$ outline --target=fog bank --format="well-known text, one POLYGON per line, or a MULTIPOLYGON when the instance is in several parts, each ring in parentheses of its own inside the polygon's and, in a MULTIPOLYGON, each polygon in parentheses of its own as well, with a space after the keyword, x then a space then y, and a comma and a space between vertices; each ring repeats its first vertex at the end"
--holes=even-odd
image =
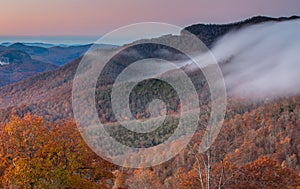
POLYGON ((217 41, 212 49, 212 53, 216 58, 221 67, 225 80, 227 90, 229 95, 241 97, 257 97, 261 96, 276 97, 286 95, 300 94, 300 19, 295 21, 277 22, 271 22, 247 27, 243 29, 229 33, 217 41))

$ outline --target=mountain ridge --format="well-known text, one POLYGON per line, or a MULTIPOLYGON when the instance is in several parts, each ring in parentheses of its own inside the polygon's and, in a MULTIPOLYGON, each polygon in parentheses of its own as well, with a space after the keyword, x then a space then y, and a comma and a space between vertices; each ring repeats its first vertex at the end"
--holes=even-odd
POLYGON ((7 49, 1 52, 0 53, 0 58, 1 63, 0 68, 0 86, 2 86, 16 82, 33 75, 37 73, 40 73, 52 70, 58 67, 55 65, 36 60, 33 60, 31 56, 27 53, 23 51, 19 50, 9 49, 7 49))
POLYGON ((287 17, 282 17, 276 18, 264 16, 255 16, 244 20, 231 23, 221 24, 195 24, 185 27, 181 34, 184 34, 184 30, 185 30, 195 35, 201 40, 210 48, 212 47, 214 42, 219 38, 230 31, 235 30, 237 30, 250 25, 258 24, 266 22, 272 22, 270 21, 277 22, 288 21, 298 19, 300 18, 300 16, 294 15, 293 16, 287 17))
MULTIPOLYGON (((74 46, 62 47, 56 46, 48 48, 41 47, 37 46, 29 46, 22 43, 15 43, 6 47, 0 45, 0 87, 6 85, 11 84, 36 74, 55 69, 60 66, 78 58, 82 56, 91 46, 91 44, 78 46, 74 46)), ((96 47, 107 47, 100 45, 96 45, 96 47)))

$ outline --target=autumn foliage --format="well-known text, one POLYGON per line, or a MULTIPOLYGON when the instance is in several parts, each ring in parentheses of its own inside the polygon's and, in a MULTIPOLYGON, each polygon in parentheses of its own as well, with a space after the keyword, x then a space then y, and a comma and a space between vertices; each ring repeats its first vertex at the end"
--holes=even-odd
MULTIPOLYGON (((22 117, 12 116, 8 122, 1 125, 0 132, 0 188, 112 188, 116 189, 125 188, 180 188, 184 189, 217 188, 299 188, 300 184, 300 152, 300 121, 300 97, 293 97, 265 103, 248 105, 241 101, 234 101, 230 102, 222 129, 216 140, 207 152, 201 153, 197 151, 203 132, 201 126, 195 134, 188 147, 171 160, 160 165, 146 169, 127 169, 114 166, 101 158, 88 148, 77 129, 76 124, 72 121, 47 122, 41 117, 28 114, 22 117)), ((208 118, 204 115, 199 118, 204 122, 208 118)))
POLYGON ((1 167, 0 172, 0 185, 3 188, 107 188, 107 179, 113 178, 111 172, 113 168, 111 164, 101 159, 89 149, 81 138, 80 134, 76 129, 74 122, 70 121, 55 125, 46 122, 40 117, 34 116, 30 114, 26 114, 23 119, 16 116, 11 117, 11 121, 1 127, 0 162, 1 167))

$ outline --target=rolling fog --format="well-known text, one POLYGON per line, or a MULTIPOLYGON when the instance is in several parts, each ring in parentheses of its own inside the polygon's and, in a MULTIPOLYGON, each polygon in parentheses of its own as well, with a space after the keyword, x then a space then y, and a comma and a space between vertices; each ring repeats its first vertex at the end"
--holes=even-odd
POLYGON ((224 76, 227 90, 229 95, 252 98, 261 97, 279 97, 283 95, 289 95, 300 94, 300 20, 295 21, 281 22, 270 22, 252 26, 236 31, 229 33, 217 41, 212 49, 212 52, 220 65, 224 76))
MULTIPOLYGON (((272 98, 290 95, 300 94, 300 20, 292 20, 294 21, 274 22, 268 22, 261 24, 252 25, 229 33, 217 40, 211 51, 220 66, 224 76, 227 92, 229 96, 252 98, 272 98)), ((154 78, 164 73, 175 69, 168 64, 164 64, 159 60, 151 59, 143 61, 148 61, 152 64, 143 64, 143 66, 137 66, 138 64, 131 65, 127 69, 132 71, 127 73, 129 76, 122 78, 126 81, 140 80, 142 78, 154 78)), ((211 54, 207 53, 196 56, 201 68, 211 64, 211 54)), ((174 61, 174 65, 178 68, 188 65, 186 70, 194 68, 195 64, 191 64, 191 61, 174 61)), ((162 53, 169 53, 163 51, 162 53)))

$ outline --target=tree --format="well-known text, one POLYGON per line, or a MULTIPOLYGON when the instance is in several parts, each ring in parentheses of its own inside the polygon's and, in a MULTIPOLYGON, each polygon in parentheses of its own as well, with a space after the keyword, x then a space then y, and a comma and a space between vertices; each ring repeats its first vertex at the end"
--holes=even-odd
POLYGON ((277 188, 283 189, 284 188, 295 188, 300 186, 300 176, 291 170, 285 167, 283 167, 275 160, 265 157, 259 157, 256 161, 237 167, 238 171, 234 175, 234 179, 230 180, 232 181, 225 186, 232 188, 277 188))
POLYGON ((127 179, 126 182, 127 186, 131 189, 161 189, 162 187, 162 185, 157 177, 154 172, 148 169, 138 169, 134 171, 132 176, 127 179))
POLYGON ((12 116, 11 120, 0 129, 1 141, 0 151, 1 155, 0 159, 1 171, 0 177, 3 187, 39 188, 108 188, 106 181, 108 179, 112 179, 111 171, 115 168, 113 165, 103 160, 90 150, 82 139, 73 121, 66 121, 56 125, 45 122, 41 117, 26 114, 23 119, 16 116, 12 116))

